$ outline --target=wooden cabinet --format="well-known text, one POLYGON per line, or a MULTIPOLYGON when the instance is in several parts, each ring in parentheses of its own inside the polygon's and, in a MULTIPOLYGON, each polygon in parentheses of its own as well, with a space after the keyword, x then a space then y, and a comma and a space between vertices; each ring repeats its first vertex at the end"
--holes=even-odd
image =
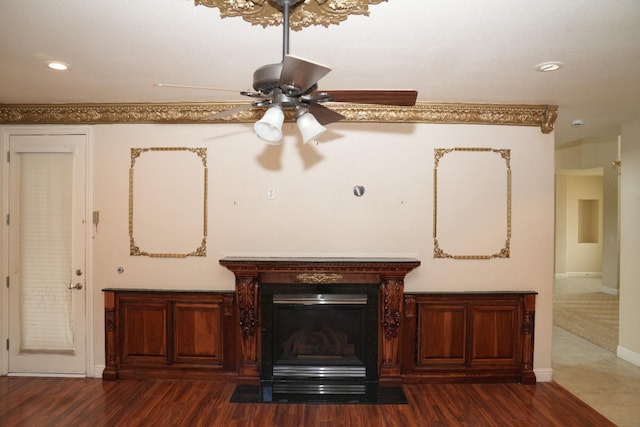
POLYGON ((401 369, 404 382, 509 382, 536 383, 533 371, 533 344, 535 301, 535 292, 479 292, 475 293, 409 293, 404 296, 404 318, 402 334, 402 354, 401 369))
POLYGON ((222 365, 224 361, 223 352, 224 343, 222 339, 223 335, 222 326, 222 303, 200 303, 176 302, 173 306, 174 323, 176 326, 173 332, 173 360, 177 363, 191 363, 195 364, 204 363, 222 365))
POLYGON ((148 301, 133 298, 119 298, 119 319, 117 330, 121 331, 118 341, 120 345, 120 364, 167 364, 170 360, 168 349, 168 313, 171 307, 164 301, 148 301))
POLYGON ((536 292, 440 292, 404 293, 402 283, 405 271, 392 278, 366 270, 353 272, 341 264, 312 275, 296 264, 296 269, 258 272, 254 269, 237 273, 236 291, 217 292, 105 289, 105 343, 106 363, 103 378, 109 380, 121 378, 176 379, 213 379, 224 378, 249 384, 257 383, 260 363, 260 325, 259 321, 260 283, 292 283, 309 277, 314 281, 339 274, 341 281, 346 283, 356 277, 361 284, 364 275, 375 283, 380 283, 378 364, 380 384, 393 384, 419 382, 520 382, 531 385, 537 381, 533 370, 533 352, 536 292))
POLYGON ((132 378, 211 378, 227 373, 235 374, 236 366, 234 293, 224 293, 176 291, 127 290, 107 289, 103 292, 105 296, 105 323, 106 367, 103 373, 103 379, 132 378))
POLYGON ((417 355, 414 366, 421 367, 434 365, 451 365, 464 366, 467 356, 466 352, 467 326, 468 308, 463 304, 447 304, 443 303, 438 305, 428 304, 421 304, 417 307, 419 311, 417 318, 417 355))

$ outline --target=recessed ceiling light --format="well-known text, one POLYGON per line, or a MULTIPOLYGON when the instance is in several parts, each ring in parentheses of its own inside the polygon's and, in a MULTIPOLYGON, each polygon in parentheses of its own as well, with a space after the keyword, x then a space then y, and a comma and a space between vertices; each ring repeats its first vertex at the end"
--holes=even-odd
POLYGON ((583 126, 584 122, 582 119, 574 119, 571 121, 571 125, 574 127, 579 127, 583 126))
POLYGON ((564 63, 560 62, 544 62, 535 66, 535 70, 537 71, 544 72, 549 72, 556 71, 562 68, 564 63))
POLYGON ((47 65, 50 69, 58 71, 65 71, 69 69, 69 65, 61 62, 56 61, 52 61, 47 63, 47 65))

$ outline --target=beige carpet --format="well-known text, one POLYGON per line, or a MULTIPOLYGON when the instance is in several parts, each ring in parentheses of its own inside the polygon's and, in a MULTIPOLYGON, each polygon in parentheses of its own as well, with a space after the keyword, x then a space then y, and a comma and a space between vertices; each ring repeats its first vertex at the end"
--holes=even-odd
POLYGON ((599 346, 614 353, 616 352, 618 343, 618 330, 619 314, 618 297, 599 292, 599 280, 582 278, 580 279, 564 279, 556 280, 554 291, 554 324, 599 346))

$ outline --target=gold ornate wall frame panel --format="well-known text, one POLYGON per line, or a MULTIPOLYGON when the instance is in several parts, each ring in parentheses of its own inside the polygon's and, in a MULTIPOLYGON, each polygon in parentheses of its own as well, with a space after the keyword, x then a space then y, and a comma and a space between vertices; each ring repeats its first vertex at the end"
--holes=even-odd
POLYGON ((475 259, 510 258, 511 225, 511 173, 509 149, 476 148, 435 148, 433 180, 434 201, 433 224, 434 258, 475 259))
MULTIPOLYGON (((292 8, 290 19, 290 28, 295 31, 314 25, 320 25, 327 27, 332 24, 336 25, 347 19, 349 15, 369 15, 368 6, 380 3, 387 0, 306 0, 292 8)), ((232 17, 241 17, 252 25, 271 26, 281 26, 283 19, 282 12, 275 7, 267 0, 195 0, 195 4, 219 9, 221 18, 232 17)))
POLYGON ((169 258, 206 257, 208 172, 207 165, 207 148, 171 147, 151 147, 149 148, 131 148, 131 162, 129 172, 129 223, 130 255, 169 258))
MULTIPOLYGON (((0 124, 92 124, 135 123, 253 123, 262 117, 264 110, 258 108, 247 110, 229 117, 214 120, 206 119, 216 113, 244 105, 239 103, 190 103, 140 104, 0 104, 0 124)), ((465 104, 427 103, 418 103, 410 107, 398 107, 356 104, 326 104, 333 110, 345 116, 344 122, 413 123, 472 124, 533 126, 539 127, 544 134, 552 133, 557 116, 558 106, 546 105, 465 104)), ((287 111, 289 120, 292 120, 291 111, 287 111)))

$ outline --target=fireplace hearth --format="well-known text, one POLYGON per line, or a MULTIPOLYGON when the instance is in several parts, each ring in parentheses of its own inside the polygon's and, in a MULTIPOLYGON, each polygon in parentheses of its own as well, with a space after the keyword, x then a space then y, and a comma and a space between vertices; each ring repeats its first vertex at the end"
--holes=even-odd
POLYGON ((377 361, 378 357, 378 284, 299 284, 263 284, 261 291, 261 323, 262 361, 260 379, 262 401, 376 401, 378 385, 377 361))

